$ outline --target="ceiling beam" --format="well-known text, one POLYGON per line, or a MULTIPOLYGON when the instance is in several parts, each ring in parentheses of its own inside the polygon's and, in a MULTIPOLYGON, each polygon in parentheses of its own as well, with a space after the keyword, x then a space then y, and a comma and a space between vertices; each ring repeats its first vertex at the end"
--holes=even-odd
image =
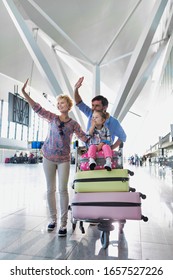
POLYGON ((60 28, 46 13, 32 0, 28 0, 28 1, 49 23, 50 24, 64 37, 62 38, 65 38, 68 43, 69 43, 78 50, 81 55, 86 59, 86 61, 92 64, 94 63, 89 59, 89 58, 75 42, 60 28))
POLYGON ((130 60, 122 82, 122 84, 118 93, 112 111, 112 115, 113 115, 117 118, 119 118, 120 111, 124 104, 128 96, 140 69, 142 65, 149 48, 156 30, 168 1, 169 0, 158 0, 155 5, 147 22, 146 23, 145 27, 139 39, 135 49, 132 55, 130 60))
POLYGON ((133 14, 134 13, 141 2, 143 0, 139 0, 134 7, 128 16, 122 24, 118 31, 117 32, 109 45, 107 49, 98 63, 98 65, 101 65, 102 62, 113 45, 121 32, 126 25, 129 20, 133 14))
POLYGON ((29 52, 37 67, 42 75, 46 80, 51 89, 52 92, 54 96, 56 96, 62 92, 62 90, 57 81, 47 61, 39 48, 32 35, 25 22, 23 18, 16 7, 13 1, 9 0, 3 0, 3 2, 20 35, 25 45, 29 52))
MULTIPOLYGON (((86 68, 86 67, 71 56, 69 56, 67 52, 61 47, 59 45, 58 50, 55 45, 55 50, 57 54, 64 63, 74 72, 77 76, 78 77, 84 76, 85 80, 92 89, 93 81, 93 72, 92 72, 86 68)), ((109 92, 110 94, 114 94, 114 91, 107 86, 106 85, 106 84, 101 81, 100 84, 101 89, 102 87, 103 92, 109 92)))
POLYGON ((158 52, 154 55, 149 63, 145 69, 142 73, 139 78, 136 79, 133 86, 132 87, 128 97, 127 98, 119 114, 118 120, 121 122, 129 111, 132 106, 141 92, 148 80, 148 79, 152 72, 163 51, 166 44, 164 42, 160 48, 158 52))
MULTIPOLYGON (((61 62, 59 58, 56 53, 56 51, 53 47, 52 50, 54 54, 56 60, 56 64, 58 73, 59 80, 61 85, 62 91, 68 93, 71 98, 74 99, 73 93, 74 89, 72 87, 68 78, 61 62)), ((86 126, 82 117, 80 110, 76 109, 78 107, 74 106, 73 105, 72 111, 73 109, 74 118, 79 122, 82 127, 84 127, 86 126)))
POLYGON ((173 45, 173 36, 171 36, 172 31, 173 17, 173 4, 169 9, 169 18, 166 20, 167 24, 164 31, 162 36, 166 38, 162 39, 156 42, 152 43, 152 45, 156 44, 160 45, 159 49, 158 49, 157 53, 155 53, 150 62, 138 79, 138 76, 131 90, 131 91, 124 104, 119 115, 119 121, 121 122, 124 118, 126 114, 127 114, 139 95, 148 80, 150 75, 154 72, 154 76, 155 82, 154 80, 151 86, 150 96, 149 94, 148 98, 150 98, 150 104, 154 105, 153 104, 154 97, 156 96, 158 89, 159 85, 160 85, 159 81, 161 81, 163 74, 165 68, 173 45))
POLYGON ((158 94, 162 79, 165 72, 165 68, 169 59, 173 46, 173 33, 172 35, 169 39, 166 46, 165 47, 164 52, 160 60, 159 61, 159 65, 155 67, 154 79, 155 79, 154 83, 152 83, 151 92, 150 104, 148 108, 149 115, 151 112, 152 114, 152 109, 154 105, 156 99, 155 99, 157 94, 158 94))

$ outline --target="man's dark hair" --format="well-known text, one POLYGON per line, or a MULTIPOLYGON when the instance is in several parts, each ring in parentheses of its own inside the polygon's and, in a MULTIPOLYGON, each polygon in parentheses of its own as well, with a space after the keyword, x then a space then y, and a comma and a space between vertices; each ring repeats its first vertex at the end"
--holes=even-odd
POLYGON ((92 103, 94 101, 101 101, 102 105, 104 106, 108 106, 108 102, 107 98, 103 97, 105 96, 99 95, 97 96, 96 96, 92 99, 92 103))

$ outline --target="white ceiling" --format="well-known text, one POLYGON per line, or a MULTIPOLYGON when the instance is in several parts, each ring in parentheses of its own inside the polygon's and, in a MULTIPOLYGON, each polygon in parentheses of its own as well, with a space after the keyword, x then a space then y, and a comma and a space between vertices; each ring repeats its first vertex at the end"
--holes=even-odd
MULTIPOLYGON (((163 0, 78 0, 1 0, 0 5, 0 17, 1 25, 0 34, 1 38, 0 49, 0 72, 22 83, 29 77, 31 86, 41 94, 46 93, 52 97, 62 92, 72 93, 73 86, 80 76, 84 76, 85 80, 80 91, 82 97, 88 104, 94 95, 99 94, 105 95, 110 102, 109 111, 120 120, 127 134, 127 147, 133 146, 134 152, 141 152, 147 148, 148 143, 143 143, 138 134, 145 135, 144 126, 146 117, 152 108, 153 96, 152 72, 161 56, 163 56, 168 39, 172 32, 172 14, 170 13, 171 1, 163 0), (159 23, 162 16, 164 25, 159 23), (139 142, 143 145, 138 146, 139 142), (34 38, 34 42, 30 38, 34 38)), ((81 116, 74 107, 73 114, 80 122, 81 116)))

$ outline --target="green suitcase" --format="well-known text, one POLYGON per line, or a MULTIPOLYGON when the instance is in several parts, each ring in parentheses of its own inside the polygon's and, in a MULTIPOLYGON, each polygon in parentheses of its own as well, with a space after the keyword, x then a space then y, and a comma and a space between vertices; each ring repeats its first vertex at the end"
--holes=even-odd
MULTIPOLYGON (((112 171, 102 170, 84 171, 80 171, 76 172, 74 180, 73 185, 75 192, 124 192, 135 191, 135 189, 129 187, 129 170, 127 169, 112 169, 112 171)), ((130 171, 131 176, 133 172, 130 171)))

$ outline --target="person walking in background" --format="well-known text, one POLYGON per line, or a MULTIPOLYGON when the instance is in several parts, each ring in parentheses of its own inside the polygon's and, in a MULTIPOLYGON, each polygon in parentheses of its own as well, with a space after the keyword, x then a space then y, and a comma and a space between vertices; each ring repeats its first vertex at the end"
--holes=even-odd
MULTIPOLYGON (((74 87, 74 97, 77 107, 88 117, 87 131, 91 125, 92 115, 94 110, 98 111, 102 111, 106 112, 106 111, 108 107, 108 100, 104 97, 100 95, 97 96, 92 99, 92 106, 91 108, 83 102, 82 98, 79 94, 78 90, 82 85, 84 78, 85 77, 81 77, 77 82, 74 87)), ((126 135, 122 127, 117 119, 111 116, 107 113, 107 117, 104 125, 109 129, 111 136, 113 144, 111 148, 115 149, 120 146, 121 143, 126 141, 126 135), (118 138, 116 141, 114 139, 118 138)))
POLYGON ((28 78, 22 88, 22 92, 24 96, 35 112, 41 117, 48 121, 49 125, 48 133, 46 138, 42 147, 43 157, 43 167, 46 179, 47 185, 47 198, 51 221, 48 225, 48 231, 52 231, 56 227, 57 223, 57 217, 56 194, 56 175, 58 175, 58 184, 60 200, 60 226, 58 234, 60 236, 66 236, 67 232, 67 221, 69 200, 68 191, 68 182, 70 167, 70 145, 73 133, 83 142, 87 142, 88 139, 86 135, 82 130, 79 124, 74 120, 69 117, 69 111, 71 110, 73 103, 69 96, 65 95, 59 95, 57 98, 57 108, 60 112, 60 116, 45 109, 39 104, 34 101, 28 94, 25 90, 28 83, 28 78))
POLYGON ((108 128, 104 126, 104 124, 106 120, 106 113, 101 111, 94 111, 92 117, 92 121, 91 126, 89 130, 89 134, 90 138, 88 143, 89 147, 88 149, 89 163, 90 170, 93 170, 96 166, 96 160, 95 162, 96 156, 96 152, 101 151, 102 149, 106 162, 104 166, 108 171, 111 171, 112 167, 111 163, 112 157, 112 152, 111 147, 110 147, 112 143, 110 133, 108 128))

